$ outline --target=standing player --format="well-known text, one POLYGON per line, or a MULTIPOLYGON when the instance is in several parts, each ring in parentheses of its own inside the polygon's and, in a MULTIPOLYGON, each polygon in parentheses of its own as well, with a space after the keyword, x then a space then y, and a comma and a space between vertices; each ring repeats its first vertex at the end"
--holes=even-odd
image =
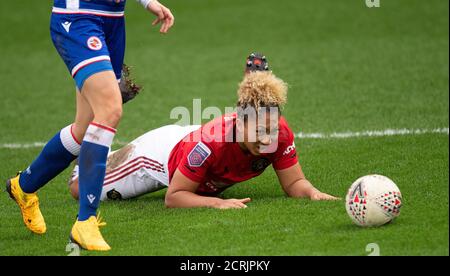
MULTIPOLYGON (((56 49, 65 63, 75 81, 77 90, 76 96, 77 106, 76 115, 74 123, 64 128, 47 143, 40 154, 26 170, 7 181, 7 191, 20 207, 25 225, 34 233, 41 234, 46 233, 46 225, 39 208, 39 200, 35 192, 64 170, 78 155, 80 174, 79 181, 80 197, 78 218, 71 231, 70 238, 84 249, 105 251, 111 249, 100 233, 99 227, 105 224, 98 221, 96 214, 104 180, 107 155, 122 114, 122 100, 118 83, 121 78, 121 71, 124 57, 125 41, 125 31, 124 12, 126 0, 54 0, 50 26, 52 39, 56 49)), ((155 0, 138 0, 146 9, 158 17, 152 25, 161 24, 160 33, 167 33, 175 21, 170 10, 155 0)))
MULTIPOLYGON (((224 199, 217 197, 221 192, 235 184, 260 175, 269 165, 273 166, 283 189, 289 197, 307 197, 314 200, 335 200, 333 196, 320 192, 305 177, 298 161, 294 141, 294 135, 280 111, 286 100, 287 87, 285 83, 270 72, 247 72, 238 92, 237 113, 227 114, 202 126, 185 126, 169 125, 146 133, 121 149, 110 154, 101 199, 127 199, 168 187, 165 199, 166 206, 178 208, 201 207, 228 208, 245 208, 249 198, 237 199, 224 199)), ((76 166, 69 184, 72 195, 78 199, 78 175, 76 166)))

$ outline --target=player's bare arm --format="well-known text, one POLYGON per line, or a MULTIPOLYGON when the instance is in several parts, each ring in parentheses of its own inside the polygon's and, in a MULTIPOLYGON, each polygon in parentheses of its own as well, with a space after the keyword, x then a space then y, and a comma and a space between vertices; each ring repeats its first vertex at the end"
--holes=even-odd
POLYGON ((246 203, 250 202, 251 198, 237 199, 223 199, 216 197, 212 197, 202 196, 195 193, 195 192, 200 184, 191 180, 185 176, 177 169, 174 174, 167 191, 165 198, 165 205, 169 208, 183 208, 204 207, 208 207, 221 209, 240 208, 245 208, 247 207, 246 203))
POLYGON ((284 191, 289 197, 302 198, 309 198, 312 200, 339 200, 339 198, 333 196, 320 191, 311 184, 306 178, 299 163, 286 169, 280 170, 276 170, 277 175, 280 183, 284 191))

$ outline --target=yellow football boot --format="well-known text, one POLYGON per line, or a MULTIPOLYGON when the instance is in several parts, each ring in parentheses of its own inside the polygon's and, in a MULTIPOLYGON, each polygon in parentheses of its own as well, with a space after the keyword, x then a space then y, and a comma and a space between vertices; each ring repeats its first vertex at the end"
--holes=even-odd
POLYGON ((84 221, 79 221, 77 220, 72 229, 70 236, 70 240, 78 245, 82 248, 88 250, 103 251, 107 251, 111 249, 102 236, 100 232, 99 227, 105 226, 106 222, 102 222, 100 217, 91 216, 88 220, 84 221))
POLYGON ((39 208, 39 201, 38 196, 34 193, 27 193, 23 192, 19 184, 19 174, 13 178, 8 180, 6 184, 6 190, 9 194, 12 199, 16 201, 20 208, 22 214, 23 220, 27 228, 34 233, 39 234, 44 234, 46 231, 46 224, 41 212, 39 208))

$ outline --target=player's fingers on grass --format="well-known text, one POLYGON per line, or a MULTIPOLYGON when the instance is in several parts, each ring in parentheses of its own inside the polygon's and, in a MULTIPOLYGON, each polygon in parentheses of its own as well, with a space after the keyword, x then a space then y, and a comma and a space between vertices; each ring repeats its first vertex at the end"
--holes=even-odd
POLYGON ((315 195, 311 198, 313 201, 319 201, 324 200, 327 198, 321 194, 317 194, 315 195))
POLYGON ((342 200, 342 198, 333 196, 330 196, 329 200, 337 201, 342 200))
POLYGON ((243 198, 245 199, 240 199, 239 201, 244 204, 249 202, 252 200, 249 198, 243 198))
POLYGON ((230 202, 233 207, 231 208, 246 208, 247 206, 241 202, 242 201, 236 199, 232 199, 230 202))
POLYGON ((222 209, 235 209, 246 208, 241 205, 235 202, 229 202, 228 204, 221 207, 219 208, 222 209))
POLYGON ((335 197, 331 195, 326 194, 322 194, 318 196, 319 200, 324 200, 328 201, 341 200, 341 198, 335 197))
POLYGON ((320 200, 320 195, 315 193, 316 194, 311 195, 310 198, 312 201, 316 201, 320 200))
POLYGON ((237 208, 247 208, 247 205, 244 204, 240 202, 236 202, 235 205, 237 208))
MULTIPOLYGON (((248 207, 245 203, 250 201, 243 202, 242 200, 237 200, 237 202, 241 209, 242 208, 247 208, 248 207)), ((244 200, 246 200, 245 198, 244 200)))
POLYGON ((334 200, 338 200, 342 199, 328 194, 322 194, 322 199, 325 200, 331 200, 329 201, 334 200))
POLYGON ((222 209, 223 210, 233 208, 232 205, 233 204, 226 203, 228 204, 223 204, 218 207, 218 209, 222 209))

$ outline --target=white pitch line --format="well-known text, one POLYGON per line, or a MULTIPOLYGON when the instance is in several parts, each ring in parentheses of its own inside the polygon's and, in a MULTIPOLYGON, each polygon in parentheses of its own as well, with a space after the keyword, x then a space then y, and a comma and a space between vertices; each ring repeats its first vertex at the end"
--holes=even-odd
MULTIPOLYGON (((306 139, 342 139, 364 137, 380 137, 402 135, 409 135, 434 134, 442 134, 449 135, 449 128, 437 128, 435 129, 390 129, 370 131, 354 132, 336 132, 327 134, 325 133, 306 133, 300 132, 296 134, 295 138, 306 139)), ((41 148, 47 143, 41 142, 33 142, 31 143, 8 143, 0 144, 0 149, 20 149, 37 148, 41 148)), ((115 141, 114 144, 122 146, 128 143, 121 141, 115 141)))
POLYGON ((22 143, 24 144, 18 143, 10 143, 2 144, 0 145, 0 149, 18 149, 37 148, 42 147, 46 144, 43 142, 34 142, 32 143, 22 143))
POLYGON ((449 128, 438 128, 434 129, 390 129, 370 131, 354 132, 342 132, 338 133, 336 132, 328 134, 322 133, 306 133, 300 132, 296 134, 296 138, 307 139, 344 139, 348 138, 369 137, 380 137, 402 135, 409 135, 434 134, 442 134, 449 135, 449 128))

